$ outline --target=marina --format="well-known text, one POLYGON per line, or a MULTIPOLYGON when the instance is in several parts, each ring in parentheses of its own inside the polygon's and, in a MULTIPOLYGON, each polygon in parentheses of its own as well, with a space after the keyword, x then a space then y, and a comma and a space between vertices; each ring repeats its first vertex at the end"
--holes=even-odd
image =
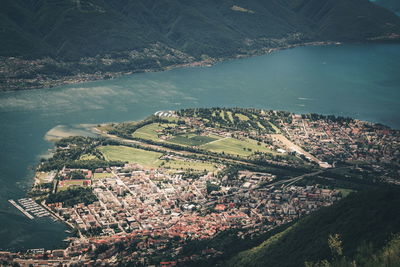
POLYGON ((43 217, 51 217, 51 214, 45 209, 40 205, 30 198, 23 198, 18 200, 17 201, 17 202, 13 200, 12 199, 8 200, 11 204, 19 210, 26 216, 30 219, 34 219, 36 217, 40 218, 43 217))

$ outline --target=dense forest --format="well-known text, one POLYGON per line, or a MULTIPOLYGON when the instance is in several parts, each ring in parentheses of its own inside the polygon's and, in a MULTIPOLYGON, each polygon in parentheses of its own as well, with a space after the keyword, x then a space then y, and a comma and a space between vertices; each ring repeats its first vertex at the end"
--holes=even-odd
POLYGON ((305 262, 312 262, 316 263, 323 260, 336 261, 328 242, 330 235, 338 235, 341 244, 342 256, 352 259, 356 257, 366 257, 379 252, 395 234, 399 234, 400 224, 400 214, 398 210, 400 203, 400 188, 388 188, 386 189, 378 189, 352 194, 330 207, 324 208, 312 215, 303 219, 292 227, 288 229, 279 236, 268 239, 255 248, 240 253, 227 262, 227 266, 304 266, 305 262), (368 252, 363 256, 359 254, 361 248, 368 252))
POLYGON ((358 41, 393 33, 400 33, 400 19, 388 11, 366 0, 288 0, 282 1, 242 0, 238 1, 226 0, 183 1, 179 0, 162 1, 152 0, 126 0, 122 1, 86 0, 75 1, 63 0, 3 0, 0 12, 0 56, 18 56, 37 57, 48 56, 72 60, 91 56, 145 48, 158 42, 200 59, 203 55, 222 57, 232 55, 243 49, 262 47, 277 47, 283 44, 298 43, 309 41, 358 41))

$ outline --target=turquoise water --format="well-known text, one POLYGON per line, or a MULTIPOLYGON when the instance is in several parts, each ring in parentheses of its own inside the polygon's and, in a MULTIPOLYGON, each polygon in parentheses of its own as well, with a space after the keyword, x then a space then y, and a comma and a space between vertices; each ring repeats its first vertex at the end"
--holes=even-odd
POLYGON ((70 125, 82 123, 97 123, 111 121, 138 120, 158 110, 177 109, 188 107, 234 106, 286 110, 302 113, 310 112, 348 116, 385 124, 400 129, 400 45, 346 45, 342 46, 304 47, 282 51, 268 55, 225 62, 211 67, 183 68, 165 72, 136 74, 113 80, 93 82, 50 89, 18 92, 0 93, 0 249, 23 249, 37 247, 53 248, 61 245, 66 236, 64 225, 44 219, 32 221, 25 217, 8 203, 6 199, 23 197, 32 180, 32 168, 38 161, 40 155, 46 154, 51 145, 42 138, 48 130, 58 125, 70 125))

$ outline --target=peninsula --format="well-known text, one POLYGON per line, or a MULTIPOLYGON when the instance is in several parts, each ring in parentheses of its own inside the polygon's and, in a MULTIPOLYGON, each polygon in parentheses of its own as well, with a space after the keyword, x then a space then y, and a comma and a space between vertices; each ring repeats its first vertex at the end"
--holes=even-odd
MULTIPOLYGON (((34 219, 40 216, 50 216, 55 220, 65 221, 73 233, 67 248, 50 251, 39 249, 20 254, 5 252, 0 253, 0 259, 11 264, 16 263, 24 266, 40 264, 76 264, 134 266, 187 266, 208 260, 217 262, 227 259, 236 253, 256 245, 274 235, 279 236, 293 229, 303 217, 318 216, 320 208, 342 203, 349 194, 382 188, 396 188, 400 183, 400 131, 380 125, 349 118, 311 114, 300 115, 287 112, 246 108, 197 108, 174 111, 160 111, 141 121, 92 126, 98 137, 75 136, 58 140, 52 157, 41 161, 37 168, 34 186, 29 194, 31 199, 13 201, 20 210, 34 219)), ((347 201, 356 201, 354 197, 347 201)))

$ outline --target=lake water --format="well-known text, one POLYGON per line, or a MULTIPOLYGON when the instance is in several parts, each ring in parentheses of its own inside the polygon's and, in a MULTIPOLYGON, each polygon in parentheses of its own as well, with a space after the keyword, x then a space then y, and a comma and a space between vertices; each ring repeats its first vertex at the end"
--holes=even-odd
POLYGON ((127 76, 117 79, 42 90, 0 93, 0 249, 22 249, 38 247, 53 248, 60 246, 66 236, 64 225, 47 219, 30 220, 9 204, 7 199, 24 197, 31 184, 33 172, 32 168, 51 146, 43 137, 48 130, 58 125, 72 125, 82 123, 98 123, 112 121, 138 120, 156 111, 192 107, 235 106, 282 110, 303 113, 309 112, 347 116, 386 124, 399 129, 400 125, 400 45, 345 45, 341 46, 303 47, 278 52, 268 55, 225 62, 211 67, 186 68, 157 73, 146 73, 127 76))

